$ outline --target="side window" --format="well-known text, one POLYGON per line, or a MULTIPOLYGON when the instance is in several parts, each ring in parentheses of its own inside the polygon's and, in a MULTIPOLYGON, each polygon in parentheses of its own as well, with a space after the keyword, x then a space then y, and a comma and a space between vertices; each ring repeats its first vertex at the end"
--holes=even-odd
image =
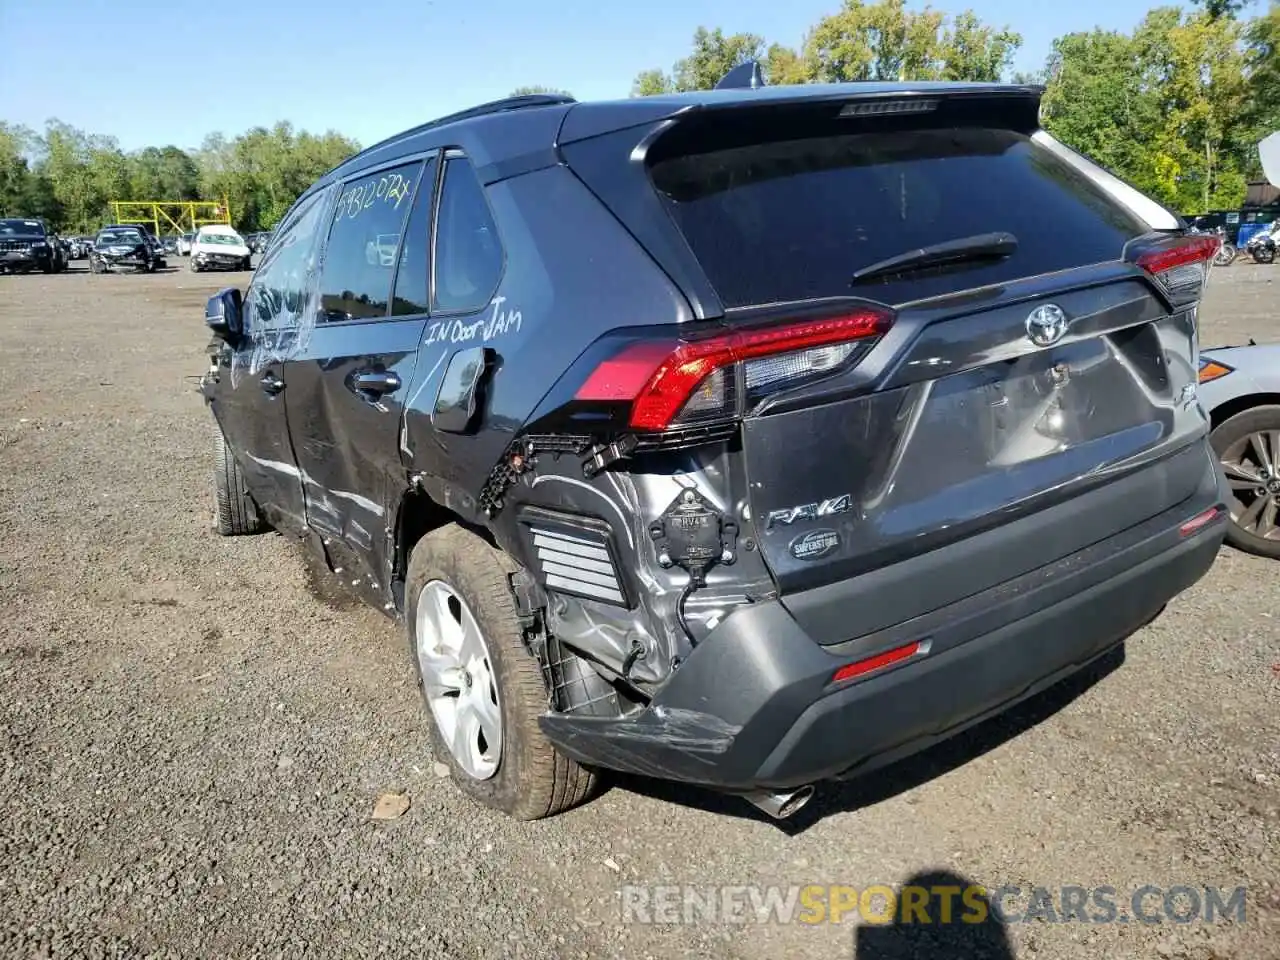
POLYGON ((317 235, 324 208, 323 198, 329 195, 327 191, 319 191, 304 202, 291 218, 277 229, 273 241, 255 275, 247 295, 244 313, 250 332, 296 326, 302 308, 317 235))
POLYGON ((436 225, 433 310, 444 312, 474 312, 488 305, 501 279, 504 257, 496 226, 482 186, 471 165, 464 157, 446 159, 436 225))
POLYGON ((397 316, 428 313, 428 280, 429 276, 431 219, 437 163, 434 157, 427 161, 403 238, 391 313, 397 316))
POLYGON ((344 184, 334 211, 320 276, 319 320, 323 322, 367 319, 386 316, 392 288, 392 279, 403 226, 411 208, 421 163, 412 163, 373 174, 344 184))

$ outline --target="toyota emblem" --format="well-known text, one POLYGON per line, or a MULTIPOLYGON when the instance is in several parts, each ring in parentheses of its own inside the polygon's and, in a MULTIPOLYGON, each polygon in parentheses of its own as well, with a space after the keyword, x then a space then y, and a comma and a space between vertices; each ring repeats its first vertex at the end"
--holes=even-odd
POLYGON ((1067 331, 1068 321, 1062 309, 1054 304, 1047 304, 1037 308, 1027 317, 1025 325, 1028 337, 1035 345, 1043 347, 1049 346, 1059 341, 1067 331))

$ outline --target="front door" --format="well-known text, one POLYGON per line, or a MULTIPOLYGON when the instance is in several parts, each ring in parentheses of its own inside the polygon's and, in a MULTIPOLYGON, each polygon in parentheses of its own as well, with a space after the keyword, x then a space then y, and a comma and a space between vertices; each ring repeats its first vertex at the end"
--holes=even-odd
POLYGON ((323 221, 325 192, 306 198, 288 214, 252 280, 244 302, 245 337, 231 354, 225 407, 218 415, 251 491, 268 520, 277 527, 301 534, 307 528, 300 472, 292 451, 286 415, 285 359, 307 339, 305 304, 312 279, 317 230, 323 221))
POLYGON ((399 500, 408 485, 407 471, 401 460, 399 433, 406 392, 412 379, 426 320, 421 310, 391 304, 396 275, 406 261, 426 263, 426 232, 401 240, 417 190, 426 192, 425 219, 436 170, 434 157, 367 172, 343 184, 328 225, 328 238, 320 262, 315 325, 307 344, 286 364, 286 408, 303 489, 308 525, 322 538, 334 566, 344 569, 343 579, 360 592, 382 597, 388 589, 394 556, 394 526, 399 500))

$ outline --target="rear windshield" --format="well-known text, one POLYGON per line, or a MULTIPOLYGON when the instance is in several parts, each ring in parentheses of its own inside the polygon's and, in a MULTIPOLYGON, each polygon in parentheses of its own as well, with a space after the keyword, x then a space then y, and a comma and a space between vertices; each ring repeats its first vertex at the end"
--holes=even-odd
POLYGON ((674 218, 726 307, 853 294, 896 303, 1118 258, 1126 242, 1149 227, 1113 201, 1084 176, 1021 133, 1001 129, 955 128, 853 134, 759 143, 662 159, 650 168, 654 184, 667 199, 674 218), (861 268, 924 246, 999 231, 1017 237, 1017 252, 1003 260, 883 278, 851 286, 852 275, 861 268))

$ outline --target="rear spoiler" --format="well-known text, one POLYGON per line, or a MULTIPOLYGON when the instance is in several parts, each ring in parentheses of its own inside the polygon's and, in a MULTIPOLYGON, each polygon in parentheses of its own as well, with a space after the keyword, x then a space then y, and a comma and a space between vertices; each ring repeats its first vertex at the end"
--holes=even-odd
POLYGON ((878 108, 886 114, 890 105, 978 99, 1016 115, 1016 126, 1031 131, 1037 128, 1043 86, 988 83, 925 82, 910 84, 857 82, 750 88, 733 87, 692 93, 633 98, 629 100, 575 104, 567 111, 557 139, 561 146, 625 129, 676 119, 689 119, 699 115, 741 111, 757 111, 760 118, 798 109, 838 114, 834 107, 858 109, 856 105, 864 105, 870 114, 878 108))

